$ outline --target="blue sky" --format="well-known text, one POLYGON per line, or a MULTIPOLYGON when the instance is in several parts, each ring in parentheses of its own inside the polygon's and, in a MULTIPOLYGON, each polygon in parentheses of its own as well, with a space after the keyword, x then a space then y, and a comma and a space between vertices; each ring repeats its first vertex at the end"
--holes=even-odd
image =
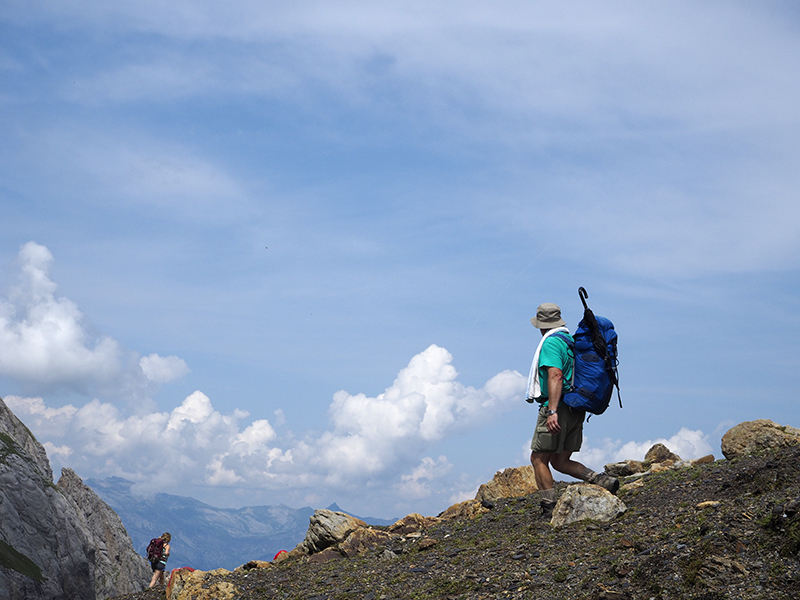
POLYGON ((0 11, 0 395, 46 446, 54 467, 69 466, 85 478, 118 475, 138 482, 135 489, 191 495, 221 507, 252 504, 339 505, 363 515, 436 514, 505 467, 525 464, 535 413, 521 398, 538 334, 528 321, 541 302, 557 302, 573 328, 582 314, 576 288, 586 286, 594 312, 614 320, 619 334, 623 404, 588 422, 581 458, 595 468, 619 458, 639 458, 655 440, 666 440, 684 459, 719 450, 719 437, 734 423, 759 418, 798 426, 800 316, 799 19, 794 3, 591 3, 127 2, 9 2, 0 11))

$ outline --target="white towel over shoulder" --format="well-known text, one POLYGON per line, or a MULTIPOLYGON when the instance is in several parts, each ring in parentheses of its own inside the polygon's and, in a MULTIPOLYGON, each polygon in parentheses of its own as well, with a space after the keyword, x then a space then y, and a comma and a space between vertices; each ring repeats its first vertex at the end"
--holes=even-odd
POLYGON ((541 388, 539 380, 538 364, 539 360, 540 352, 546 339, 553 334, 560 332, 569 334, 569 331, 567 327, 559 327, 550 330, 545 334, 537 347, 533 360, 528 380, 527 393, 527 399, 535 399, 541 397, 541 388))

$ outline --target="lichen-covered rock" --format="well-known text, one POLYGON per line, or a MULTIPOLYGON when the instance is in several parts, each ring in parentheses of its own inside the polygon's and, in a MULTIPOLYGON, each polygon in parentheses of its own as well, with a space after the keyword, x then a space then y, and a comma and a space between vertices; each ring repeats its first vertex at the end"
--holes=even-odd
POLYGON ((509 468, 497 472, 489 483, 480 485, 475 500, 493 502, 498 499, 526 496, 538 490, 533 469, 531 465, 509 468))
POLYGON ((345 557, 350 558, 358 555, 380 546, 386 545, 391 539, 393 535, 386 531, 369 528, 359 528, 354 531, 342 542, 338 546, 339 550, 345 557))
POLYGON ((366 522, 341 512, 333 511, 327 509, 318 509, 310 518, 310 524, 304 540, 298 547, 306 554, 313 554, 344 541, 350 533, 361 527, 367 527, 366 522))
POLYGON ((568 487, 558 501, 554 510, 551 522, 552 526, 563 526, 570 523, 583 520, 610 521, 626 511, 627 509, 623 502, 603 488, 592 484, 576 484, 568 487))
POLYGON ((480 501, 474 499, 461 502, 453 505, 440 514, 439 518, 443 520, 468 519, 472 519, 478 516, 489 512, 489 509, 483 506, 480 501))
POLYGON ((211 571, 193 571, 186 569, 179 569, 175 576, 171 577, 166 596, 167 600, 232 600, 238 596, 239 592, 234 584, 225 580, 224 576, 229 575, 230 571, 219 569, 211 571))
POLYGON ((0 523, 2 527, 0 564, 0 600, 12 599, 43 600, 67 598, 71 600, 93 600, 143 590, 149 580, 147 562, 133 551, 132 543, 116 514, 85 486, 72 471, 64 470, 62 475, 63 485, 55 486, 45 450, 9 408, 0 399, 0 523))
POLYGON ((184 586, 195 569, 187 567, 184 567, 171 570, 166 592, 166 596, 167 600, 171 600, 178 597, 184 586))
POLYGON ((724 434, 721 441, 721 449, 724 456, 728 459, 750 455, 756 455, 764 452, 777 450, 786 447, 800 444, 800 429, 788 426, 782 426, 770 420, 763 419, 739 423, 724 434))
POLYGON ((397 521, 389 527, 389 531, 394 534, 405 535, 426 529, 438 523, 440 519, 436 517, 426 517, 418 513, 412 513, 397 521))

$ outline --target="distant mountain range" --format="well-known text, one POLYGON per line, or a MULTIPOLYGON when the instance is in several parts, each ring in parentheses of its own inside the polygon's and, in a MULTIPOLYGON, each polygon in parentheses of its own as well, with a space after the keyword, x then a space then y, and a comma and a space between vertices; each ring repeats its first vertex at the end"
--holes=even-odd
MULTIPOLYGON (((292 549, 304 539, 314 509, 307 507, 296 509, 283 505, 246 507, 238 509, 216 508, 192 498, 161 493, 145 496, 136 495, 131 492, 132 482, 115 476, 103 479, 89 479, 84 482, 119 515, 137 551, 144 556, 149 540, 168 530, 172 536, 172 550, 167 569, 186 566, 202 570, 209 570, 221 567, 231 570, 251 560, 271 560, 278 551, 292 549)), ((390 525, 394 520, 358 517, 372 525, 390 525)), ((344 512, 334 503, 328 509, 344 512)))

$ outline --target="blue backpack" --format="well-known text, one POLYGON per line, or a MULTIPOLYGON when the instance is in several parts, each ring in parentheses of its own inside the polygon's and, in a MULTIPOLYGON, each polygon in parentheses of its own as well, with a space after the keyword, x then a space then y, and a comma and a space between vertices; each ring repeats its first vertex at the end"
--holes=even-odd
POLYGON ((579 294, 585 310, 574 336, 573 344, 566 335, 556 334, 567 342, 575 357, 575 363, 572 382, 569 390, 564 394, 564 401, 568 406, 599 415, 603 413, 609 405, 614 388, 616 386, 620 407, 622 407, 618 381, 617 336, 613 323, 606 318, 594 315, 587 305, 585 300, 589 296, 584 288, 580 286, 579 294))

